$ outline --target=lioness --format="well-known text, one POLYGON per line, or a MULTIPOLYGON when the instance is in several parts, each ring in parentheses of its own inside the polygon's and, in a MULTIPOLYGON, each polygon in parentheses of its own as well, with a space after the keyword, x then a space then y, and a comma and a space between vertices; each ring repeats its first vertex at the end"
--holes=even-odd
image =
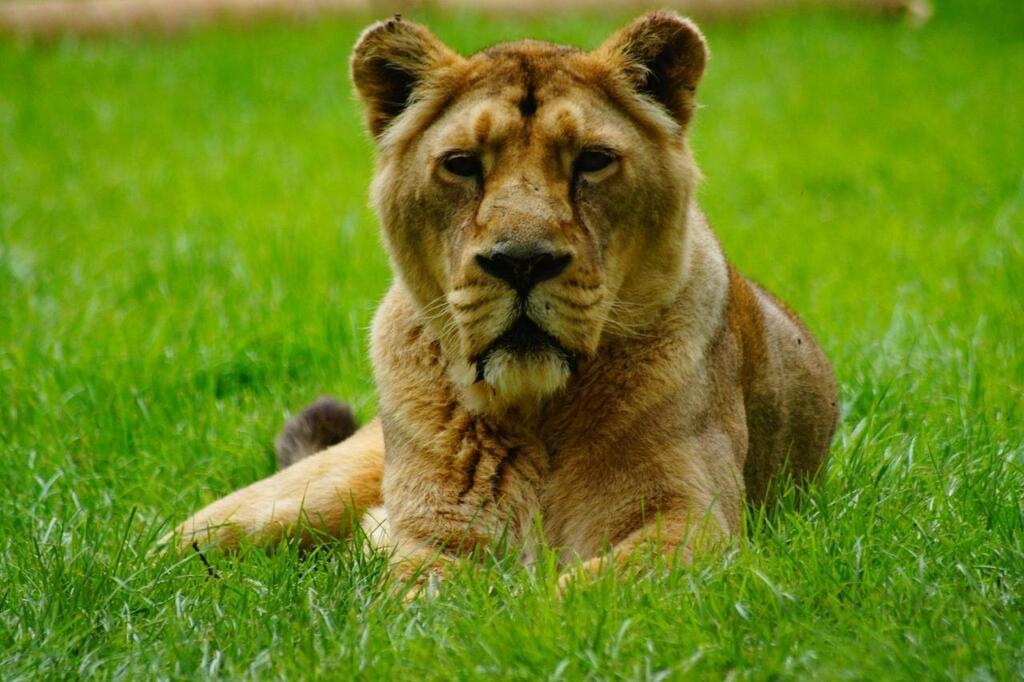
MULTIPOLYGON (((464 59, 421 26, 397 17, 369 27, 355 45, 350 71, 379 151, 372 195, 396 277, 373 322, 372 351, 381 415, 349 438, 207 507, 177 529, 180 540, 233 547, 243 536, 262 544, 295 533, 305 542, 346 533, 348 519, 361 518, 373 541, 392 550, 397 566, 416 572, 504 539, 530 556, 535 527, 566 562, 595 571, 648 545, 686 557, 739 531, 744 498, 761 503, 778 477, 809 480, 824 463, 837 418, 836 388, 827 358, 793 311, 730 266, 694 199, 699 174, 685 139, 708 54, 704 37, 692 22, 664 10, 637 18, 592 52, 536 41, 501 44, 464 59)), ((351 416, 328 403, 306 413, 281 440, 286 458, 316 447, 324 425, 351 416)))

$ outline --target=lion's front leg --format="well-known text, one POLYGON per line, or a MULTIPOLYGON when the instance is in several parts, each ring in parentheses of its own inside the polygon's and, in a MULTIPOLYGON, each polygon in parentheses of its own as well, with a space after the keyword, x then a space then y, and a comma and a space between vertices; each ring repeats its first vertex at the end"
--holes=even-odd
MULTIPOLYGON (((694 445, 693 449, 678 448, 675 452, 677 467, 675 475, 668 479, 660 494, 661 502, 642 515, 640 523, 618 541, 602 554, 589 558, 566 571, 558 581, 560 591, 576 579, 595 575, 609 569, 628 565, 634 556, 655 553, 676 558, 687 565, 696 557, 716 552, 727 544, 730 538, 740 531, 743 496, 743 483, 739 472, 724 453, 715 454, 705 457, 695 453, 701 450, 694 445)), ((644 506, 642 498, 637 504, 644 506)))
POLYGON ((421 451, 398 447, 390 452, 384 481, 385 505, 368 513, 363 527, 373 545, 390 553, 394 578, 411 585, 410 595, 428 591, 446 574, 457 559, 482 551, 530 552, 531 546, 531 526, 540 509, 538 490, 548 460, 542 446, 528 438, 498 435, 486 424, 476 423, 465 427, 446 453, 440 449, 435 456, 427 456, 421 451))
POLYGON ((442 579, 457 559, 439 547, 402 538, 395 533, 384 504, 367 510, 362 519, 361 526, 369 547, 386 555, 389 560, 391 577, 396 587, 403 592, 405 600, 409 601, 421 595, 434 596, 442 579))
POLYGON ((579 580, 595 576, 607 570, 627 565, 632 556, 642 552, 655 551, 667 556, 674 555, 685 564, 689 564, 695 556, 711 552, 725 544, 730 534, 729 530, 710 508, 703 514, 687 509, 677 509, 660 514, 600 556, 592 557, 565 571, 558 579, 558 590, 563 593, 569 585, 579 580))
POLYGON ((381 504, 381 483, 384 447, 380 423, 374 420, 347 440, 300 461, 265 479, 237 491, 211 504, 180 525, 170 537, 180 548, 187 548, 195 544, 232 550, 243 540, 256 545, 268 545, 287 537, 298 536, 304 545, 312 545, 323 537, 340 537, 349 530, 350 521, 357 519, 370 507, 381 504))
POLYGON ((481 453, 472 465, 478 470, 471 473, 471 482, 460 484, 457 491, 442 484, 435 489, 432 503, 427 504, 413 497, 416 493, 398 486, 389 491, 388 504, 371 508, 364 514, 361 525, 370 547, 388 556, 394 585, 402 592, 406 602, 421 596, 433 597, 438 592, 441 583, 459 561, 477 551, 493 551, 500 543, 504 549, 528 553, 532 551, 529 529, 532 514, 538 509, 533 478, 525 479, 520 471, 503 471, 511 465, 507 458, 496 457, 491 453, 481 453), (388 507, 397 509, 399 522, 388 511, 388 507))

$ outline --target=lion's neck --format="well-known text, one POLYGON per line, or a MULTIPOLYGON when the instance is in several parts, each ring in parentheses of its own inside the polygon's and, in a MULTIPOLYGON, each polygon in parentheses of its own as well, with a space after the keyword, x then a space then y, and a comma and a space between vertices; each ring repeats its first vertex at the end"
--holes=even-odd
POLYGON ((664 322, 666 332, 686 340, 686 346, 702 356, 705 348, 716 335, 723 321, 728 298, 728 265, 723 251, 706 218, 693 202, 690 208, 685 253, 679 279, 679 287, 664 322))

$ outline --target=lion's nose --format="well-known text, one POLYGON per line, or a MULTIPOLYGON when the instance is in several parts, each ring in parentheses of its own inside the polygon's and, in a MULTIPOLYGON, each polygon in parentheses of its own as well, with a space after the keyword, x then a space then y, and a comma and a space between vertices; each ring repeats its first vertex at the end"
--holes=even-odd
POLYGON ((477 264, 487 273, 508 283, 522 295, 527 294, 537 283, 554 278, 564 271, 572 259, 572 255, 567 252, 559 252, 544 244, 506 241, 498 244, 486 251, 475 256, 477 264))

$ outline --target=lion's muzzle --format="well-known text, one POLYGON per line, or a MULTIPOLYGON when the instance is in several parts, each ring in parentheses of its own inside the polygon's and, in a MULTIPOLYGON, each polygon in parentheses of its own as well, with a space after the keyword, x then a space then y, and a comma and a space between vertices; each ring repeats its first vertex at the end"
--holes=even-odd
POLYGON ((475 255, 474 261, 483 272, 511 288, 515 298, 503 329, 472 361, 476 367, 476 381, 485 382, 503 394, 545 394, 557 389, 575 369, 578 361, 575 353, 565 347, 555 334, 529 313, 537 285, 557 278, 565 272, 573 259, 572 251, 557 248, 546 239, 528 240, 503 239, 475 255))

